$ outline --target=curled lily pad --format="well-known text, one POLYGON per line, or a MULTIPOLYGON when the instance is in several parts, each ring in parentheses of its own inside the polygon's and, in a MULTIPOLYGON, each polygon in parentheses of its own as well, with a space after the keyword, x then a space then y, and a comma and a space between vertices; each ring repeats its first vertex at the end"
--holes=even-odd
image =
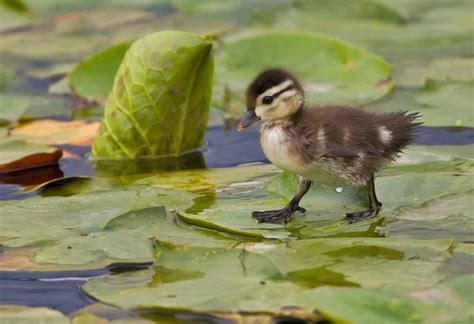
POLYGON ((329 104, 367 103, 383 96, 392 89, 393 84, 390 80, 391 76, 391 68, 383 59, 350 44, 324 35, 304 33, 264 33, 248 36, 244 36, 228 42, 219 56, 220 65, 216 75, 218 87, 216 88, 214 100, 219 100, 224 97, 224 90, 227 86, 244 109, 244 88, 262 69, 272 66, 285 68, 293 72, 300 77, 305 87, 307 97, 310 102, 329 104))
POLYGON ((202 144, 208 116, 212 82, 213 63, 212 44, 208 39, 193 34, 181 32, 159 32, 144 37, 133 43, 125 56, 115 78, 113 89, 107 100, 103 123, 96 136, 92 150, 94 156, 106 158, 170 155, 177 155, 196 148, 202 144))

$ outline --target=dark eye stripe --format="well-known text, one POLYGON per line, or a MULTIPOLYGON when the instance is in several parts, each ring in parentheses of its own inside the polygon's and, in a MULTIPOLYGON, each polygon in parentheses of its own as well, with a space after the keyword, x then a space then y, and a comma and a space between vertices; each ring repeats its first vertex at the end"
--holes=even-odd
POLYGON ((281 94, 291 89, 293 89, 293 85, 290 85, 288 86, 282 90, 279 91, 272 95, 274 99, 275 98, 276 98, 281 94))

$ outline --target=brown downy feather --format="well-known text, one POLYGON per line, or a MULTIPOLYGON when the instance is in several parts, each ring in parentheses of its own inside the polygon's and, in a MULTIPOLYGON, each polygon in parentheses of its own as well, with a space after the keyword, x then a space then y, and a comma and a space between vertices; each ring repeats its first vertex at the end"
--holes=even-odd
POLYGON ((380 170, 384 164, 394 160, 403 149, 415 139, 417 129, 422 123, 416 121, 419 116, 415 113, 409 113, 405 111, 392 113, 373 113, 354 108, 337 106, 325 106, 327 107, 308 108, 304 107, 289 120, 284 127, 293 140, 291 141, 295 155, 301 157, 304 163, 310 163, 316 159, 326 164, 338 175, 353 183, 364 183, 374 173, 380 170))

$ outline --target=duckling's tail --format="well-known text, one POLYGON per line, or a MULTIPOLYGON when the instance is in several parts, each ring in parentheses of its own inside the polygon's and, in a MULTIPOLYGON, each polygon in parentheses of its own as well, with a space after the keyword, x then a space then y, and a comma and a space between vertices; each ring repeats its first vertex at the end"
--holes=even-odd
POLYGON ((418 120, 422 116, 417 112, 410 112, 406 110, 403 111, 384 114, 382 118, 383 120, 381 124, 384 125, 380 129, 380 136, 386 147, 387 158, 391 158, 397 156, 406 147, 417 139, 418 134, 420 127, 423 123, 418 120))

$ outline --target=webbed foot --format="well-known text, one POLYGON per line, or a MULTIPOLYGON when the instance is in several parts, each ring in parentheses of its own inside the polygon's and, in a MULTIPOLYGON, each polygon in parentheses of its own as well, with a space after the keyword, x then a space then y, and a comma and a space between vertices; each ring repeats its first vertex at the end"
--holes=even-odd
POLYGON ((261 211, 256 211, 252 212, 252 218, 256 219, 258 223, 267 223, 285 225, 293 218, 293 214, 298 211, 303 213, 307 211, 301 207, 292 205, 288 205, 283 208, 279 210, 261 211))
POLYGON ((376 216, 378 216, 377 215, 379 211, 378 210, 370 209, 369 210, 363 211, 362 212, 346 213, 346 217, 345 217, 351 224, 354 223, 364 220, 372 218, 376 216))

